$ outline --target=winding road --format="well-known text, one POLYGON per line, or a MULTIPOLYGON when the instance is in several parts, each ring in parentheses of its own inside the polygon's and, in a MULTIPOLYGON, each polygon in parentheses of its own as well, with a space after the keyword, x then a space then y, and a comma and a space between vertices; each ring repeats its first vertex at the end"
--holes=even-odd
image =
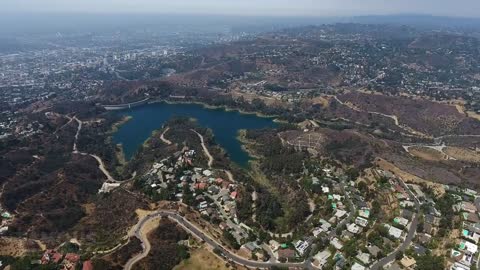
POLYGON ((328 237, 330 240, 336 236, 336 233, 337 229, 341 228, 348 222, 352 222, 354 217, 355 217, 357 210, 349 195, 345 189, 345 179, 341 180, 340 188, 349 203, 350 207, 350 211, 347 217, 340 221, 335 228, 329 232, 328 237))
POLYGON ((168 218, 182 226, 186 231, 220 252, 220 256, 231 262, 251 268, 260 268, 265 269, 273 266, 282 267, 296 267, 312 269, 312 265, 309 260, 299 263, 289 263, 265 262, 253 261, 243 258, 228 250, 219 243, 206 234, 199 228, 175 212, 164 210, 160 210, 148 215, 140 220, 135 227, 135 236, 142 242, 143 252, 137 255, 128 261, 124 268, 126 270, 130 270, 134 264, 147 256, 150 249, 150 244, 146 236, 141 233, 143 227, 148 222, 154 219, 163 218, 168 218))
MULTIPOLYGON (((282 267, 297 267, 307 269, 317 269, 311 262, 312 256, 303 262, 297 263, 282 263, 271 260, 267 262, 252 261, 241 257, 227 249, 215 240, 206 234, 198 227, 174 211, 160 210, 146 216, 140 220, 135 227, 134 231, 134 235, 141 241, 142 245, 143 251, 132 258, 128 261, 124 268, 126 270, 131 270, 136 263, 147 256, 152 246, 146 236, 142 232, 143 227, 150 221, 160 218, 168 218, 182 226, 186 231, 195 237, 206 243, 214 249, 219 250, 221 255, 224 259, 249 268, 256 268, 267 269, 273 266, 282 267)), ((355 215, 356 210, 345 190, 344 182, 342 181, 341 189, 345 192, 347 198, 350 202, 351 208, 350 214, 335 227, 339 228, 348 222, 352 220, 355 215)), ((336 234, 336 230, 332 230, 329 235, 329 238, 333 238, 336 234)), ((396 252, 392 255, 395 256, 396 252)))
POLYGON ((73 120, 75 120, 78 124, 77 132, 76 133, 74 139, 73 149, 73 153, 79 153, 78 149, 77 148, 77 143, 81 129, 82 129, 83 122, 81 121, 75 116, 74 118, 73 116, 73 120))
POLYGON ((208 167, 211 168, 213 163, 213 158, 205 144, 204 139, 204 137, 199 133, 193 129, 190 130, 197 134, 200 139, 203 150, 205 154, 208 158, 208 167))
POLYGON ((396 255, 400 252, 404 251, 408 248, 412 241, 415 236, 418 224, 418 217, 420 209, 420 203, 418 199, 411 191, 401 179, 400 181, 405 189, 414 200, 416 211, 412 221, 407 235, 405 239, 401 245, 391 253, 385 257, 373 264, 370 269, 373 270, 378 270, 383 269, 383 267, 389 263, 394 261, 396 259, 396 255))
POLYGON ((172 142, 164 137, 167 132, 169 131, 170 127, 167 127, 162 133, 160 137, 160 138, 165 144, 170 145, 172 144, 172 142))

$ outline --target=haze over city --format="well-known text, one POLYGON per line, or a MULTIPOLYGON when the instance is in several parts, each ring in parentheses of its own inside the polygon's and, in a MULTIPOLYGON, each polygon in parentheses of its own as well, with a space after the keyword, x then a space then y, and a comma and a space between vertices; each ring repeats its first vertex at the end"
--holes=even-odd
POLYGON ((14 12, 50 12, 113 13, 168 13, 221 14, 246 15, 293 16, 341 16, 408 13, 448 16, 473 17, 479 17, 480 1, 474 0, 453 1, 449 0, 394 0, 390 1, 378 0, 299 0, 295 1, 287 0, 186 0, 179 1, 163 0, 104 0, 100 1, 92 0, 73 0, 69 1, 59 0, 17 0, 13 1, 3 1, 1 9, 3 13, 14 12))

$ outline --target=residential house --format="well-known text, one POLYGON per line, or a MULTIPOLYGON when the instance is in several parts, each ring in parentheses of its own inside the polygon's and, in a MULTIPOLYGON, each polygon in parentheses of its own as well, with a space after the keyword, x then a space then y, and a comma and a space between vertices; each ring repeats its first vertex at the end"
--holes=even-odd
POLYGON ((63 256, 64 255, 60 253, 55 250, 49 249, 45 251, 41 259, 41 263, 44 264, 53 263, 57 264, 62 260, 63 256))
POLYGON ((450 255, 450 256, 455 262, 459 262, 461 261, 463 257, 463 253, 457 250, 453 249, 452 248, 450 255))
POLYGON ((343 210, 337 209, 334 216, 338 219, 340 219, 346 215, 347 213, 347 211, 343 210))
POLYGON ((460 263, 457 262, 455 263, 451 266, 450 270, 470 270, 471 268, 464 265, 460 263))
POLYGON ((412 269, 415 268, 416 262, 416 260, 414 258, 406 256, 405 256, 400 260, 400 264, 404 267, 408 269, 412 269))
POLYGON ((475 254, 478 250, 478 246, 475 244, 465 240, 462 240, 459 245, 459 250, 468 252, 472 254, 475 254))
POLYGON ((368 208, 363 208, 359 210, 359 216, 364 218, 368 219, 370 215, 370 209, 368 208))
POLYGON ((327 232, 328 231, 329 231, 332 226, 333 225, 329 222, 323 219, 320 219, 320 224, 321 224, 320 226, 323 230, 327 232))
POLYGON ((480 224, 478 223, 463 222, 462 225, 463 228, 476 233, 480 234, 480 224))
POLYGON ((303 256, 308 248, 309 247, 309 243, 306 241, 299 240, 294 244, 295 248, 300 255, 303 256))
POLYGON ((323 228, 317 227, 313 229, 312 234, 315 236, 313 237, 318 237, 318 234, 319 236, 322 232, 326 232, 322 229, 323 228))
POLYGON ((426 249, 425 247, 421 245, 415 244, 414 246, 413 244, 414 251, 416 255, 421 256, 425 255, 427 251, 427 247, 426 249))
POLYGON ((393 226, 391 226, 387 224, 385 226, 387 227, 389 235, 396 239, 398 239, 402 236, 403 232, 403 231, 393 226))
POLYGON ((397 217, 395 218, 394 219, 394 224, 397 224, 405 227, 407 226, 409 221, 406 219, 402 217, 397 217))
POLYGON ((272 251, 275 251, 279 249, 280 246, 280 242, 279 244, 278 242, 274 240, 270 240, 269 243, 269 245, 272 251))
POLYGON ((217 186, 213 185, 212 185, 208 187, 208 193, 213 194, 211 195, 215 195, 218 194, 220 190, 217 186))
POLYGON ((402 208, 410 207, 414 207, 415 205, 415 203, 411 201, 402 201, 401 200, 400 205, 402 208))
POLYGON ((331 252, 326 249, 326 250, 319 252, 313 257, 315 266, 321 269, 326 264, 328 260, 331 256, 332 255, 331 252))
POLYGON ((336 238, 333 238, 330 242, 330 243, 335 249, 340 250, 343 248, 343 244, 342 243, 339 239, 335 237, 336 238))
POLYGON ((462 236, 467 239, 477 244, 479 243, 480 235, 475 232, 472 232, 466 229, 463 229, 462 232, 462 236))
POLYGON ((432 236, 426 233, 420 233, 422 234, 418 234, 418 239, 419 243, 424 244, 428 244, 430 241, 432 237, 432 236))
POLYGON ((358 217, 355 219, 355 223, 362 227, 366 227, 368 224, 368 220, 364 218, 360 217, 358 217))
POLYGON ((370 245, 370 244, 366 246, 366 247, 368 251, 372 256, 376 258, 381 251, 382 250, 378 247, 374 245, 370 245))
POLYGON ((241 246, 241 249, 245 251, 249 254, 250 254, 258 248, 259 247, 255 244, 257 243, 252 242, 249 242, 245 243, 245 244, 241 246))
POLYGON ((351 270, 366 270, 366 267, 363 266, 356 262, 355 262, 351 268, 351 270))
POLYGON ((207 169, 208 170, 205 170, 202 172, 204 176, 209 177, 213 174, 213 172, 207 169))
POLYGON ((352 223, 348 225, 347 226, 347 231, 353 234, 357 234, 361 232, 362 230, 362 228, 357 225, 358 224, 352 223))
POLYGON ((365 265, 371 264, 370 263, 371 259, 370 258, 370 254, 368 253, 362 253, 360 252, 356 257, 357 259, 365 265))
POLYGON ((426 234, 431 235, 435 235, 436 231, 432 225, 433 224, 427 223, 425 223, 424 226, 423 232, 426 234))
POLYGON ((473 213, 477 212, 477 209, 475 205, 469 202, 468 202, 463 201, 458 204, 457 205, 460 210, 461 211, 466 212, 473 213))
POLYGON ((462 215, 463 219, 469 222, 474 223, 480 223, 480 219, 478 215, 476 214, 478 213, 473 213, 466 212, 462 213, 462 215))
POLYGON ((77 254, 71 253, 67 253, 65 256, 63 263, 63 270, 72 270, 76 269, 76 267, 80 260, 80 256, 77 254))

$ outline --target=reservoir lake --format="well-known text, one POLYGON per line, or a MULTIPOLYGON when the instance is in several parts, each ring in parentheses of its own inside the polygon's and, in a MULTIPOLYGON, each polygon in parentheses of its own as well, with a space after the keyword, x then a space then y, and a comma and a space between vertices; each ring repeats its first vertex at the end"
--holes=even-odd
MULTIPOLYGON (((118 131, 113 135, 113 142, 116 144, 122 144, 125 157, 128 160, 132 157, 142 144, 151 136, 153 131, 161 128, 164 123, 173 117, 180 116, 195 118, 201 126, 209 128, 213 131, 215 137, 215 141, 227 152, 231 160, 239 165, 244 167, 248 165, 250 157, 242 148, 241 142, 237 138, 239 130, 244 129, 258 129, 270 127, 274 127, 277 125, 272 118, 266 118, 251 114, 243 114, 237 111, 227 111, 223 109, 210 109, 198 104, 180 104, 155 103, 116 112, 123 116, 131 116, 132 119, 120 126, 118 131)), ((168 140, 168 131, 165 136, 168 140)))

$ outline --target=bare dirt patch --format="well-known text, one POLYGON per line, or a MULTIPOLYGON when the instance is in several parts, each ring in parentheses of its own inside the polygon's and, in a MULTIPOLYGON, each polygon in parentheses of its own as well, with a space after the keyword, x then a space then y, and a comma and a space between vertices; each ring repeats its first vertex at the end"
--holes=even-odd
POLYGON ((323 107, 328 107, 330 103, 329 99, 328 99, 324 97, 316 97, 312 99, 311 100, 313 104, 319 104, 323 107))
POLYGON ((86 215, 90 215, 94 212, 95 208, 95 204, 91 203, 87 203, 87 204, 82 205, 83 208, 86 214, 86 215))
POLYGON ((446 147, 444 150, 445 153, 450 156, 458 160, 469 162, 480 163, 480 153, 467 149, 456 147, 446 147))
POLYGON ((208 249, 206 247, 202 247, 195 250, 191 253, 191 257, 175 267, 174 270, 230 270, 235 269, 242 270, 247 268, 241 267, 233 267, 229 265, 227 266, 226 262, 220 259, 208 249))
POLYGON ((472 111, 468 111, 466 112, 468 116, 469 117, 470 117, 480 121, 480 114, 477 113, 472 111))
POLYGON ((382 169, 386 171, 390 171, 391 172, 402 179, 406 182, 411 183, 422 185, 425 185, 432 188, 434 191, 436 195, 440 196, 444 194, 445 190, 442 184, 436 183, 429 181, 428 181, 417 176, 404 171, 397 167, 393 164, 383 159, 379 159, 381 158, 375 160, 375 164, 382 169))
POLYGON ((410 147, 408 152, 414 156, 427 160, 432 161, 439 161, 448 159, 446 154, 431 148, 425 147, 420 147, 414 146, 416 147, 410 147))
POLYGON ((9 237, 0 237, 0 255, 17 257, 21 257, 26 255, 31 252, 35 251, 39 251, 41 250, 37 242, 31 240, 9 237))

